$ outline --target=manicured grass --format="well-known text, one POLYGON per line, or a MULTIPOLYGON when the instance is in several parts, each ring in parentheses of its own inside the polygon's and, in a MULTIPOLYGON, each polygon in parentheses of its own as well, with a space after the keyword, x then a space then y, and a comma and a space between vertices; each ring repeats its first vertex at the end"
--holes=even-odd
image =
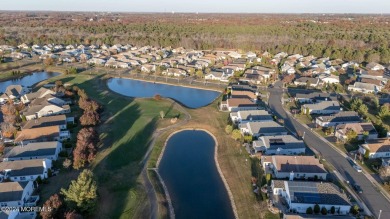
MULTIPOLYGON (((100 79, 101 75, 61 75, 48 81, 55 81, 59 79, 65 82, 79 87, 85 90, 88 95, 99 102, 103 106, 102 121, 105 122, 98 127, 101 139, 100 150, 91 166, 95 174, 99 188, 99 207, 96 215, 105 218, 138 218, 147 217, 149 212, 147 197, 138 177, 142 169, 140 162, 147 151, 152 135, 156 128, 160 126, 159 112, 162 111, 166 112, 166 120, 180 113, 176 109, 172 108, 170 102, 163 100, 159 101, 151 99, 133 99, 120 96, 106 90, 105 81, 100 79)), ((58 188, 65 186, 71 181, 64 178, 64 182, 58 188)))

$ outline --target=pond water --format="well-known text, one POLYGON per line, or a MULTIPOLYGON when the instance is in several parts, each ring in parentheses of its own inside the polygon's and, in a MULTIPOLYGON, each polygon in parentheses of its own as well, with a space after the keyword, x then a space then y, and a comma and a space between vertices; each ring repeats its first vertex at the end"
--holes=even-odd
POLYGON ((122 78, 113 78, 108 80, 107 84, 109 89, 120 94, 131 97, 135 97, 148 98, 158 94, 164 97, 168 97, 173 99, 181 103, 187 107, 192 108, 199 108, 207 105, 213 102, 220 94, 220 92, 193 88, 184 87, 172 85, 162 84, 122 78))
POLYGON ((166 185, 170 195, 174 209, 176 218, 194 219, 203 218, 221 218, 225 219, 234 218, 234 214, 232 209, 227 191, 217 169, 214 159, 215 141, 206 131, 185 130, 175 134, 168 140, 166 148, 159 167, 159 172, 166 185))
POLYGON ((9 85, 16 85, 31 86, 37 83, 55 76, 57 76, 61 73, 49 72, 34 72, 36 73, 29 74, 18 79, 12 79, 0 82, 0 93, 3 93, 9 85))

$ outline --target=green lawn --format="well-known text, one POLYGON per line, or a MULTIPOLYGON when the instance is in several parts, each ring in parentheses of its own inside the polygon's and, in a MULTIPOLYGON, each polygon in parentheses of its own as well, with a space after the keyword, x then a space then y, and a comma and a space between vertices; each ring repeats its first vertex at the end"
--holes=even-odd
MULTIPOLYGON (((99 102, 104 108, 102 115, 103 124, 99 126, 99 130, 101 141, 99 152, 91 166, 95 174, 99 188, 99 208, 95 215, 104 218, 139 218, 148 214, 148 202, 145 191, 143 190, 138 177, 142 168, 140 163, 148 148, 152 134, 156 128, 160 125, 159 111, 167 112, 164 120, 171 118, 179 113, 176 109, 172 109, 170 102, 164 100, 160 101, 149 99, 133 99, 120 96, 106 90, 105 82, 99 76, 81 75, 61 75, 48 81, 54 81, 59 79, 69 84, 76 85, 85 90, 88 95, 99 102)), ((61 187, 66 186, 71 179, 63 178, 59 185, 50 187, 51 191, 54 192, 61 187)), ((45 193, 45 188, 43 188, 43 193, 45 193)))

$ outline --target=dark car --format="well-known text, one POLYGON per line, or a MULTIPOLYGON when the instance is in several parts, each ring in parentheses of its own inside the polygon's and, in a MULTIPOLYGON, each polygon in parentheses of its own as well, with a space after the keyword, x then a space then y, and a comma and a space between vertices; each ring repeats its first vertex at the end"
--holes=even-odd
POLYGON ((361 193, 363 192, 361 188, 358 184, 355 183, 353 186, 353 188, 354 188, 356 192, 361 193))

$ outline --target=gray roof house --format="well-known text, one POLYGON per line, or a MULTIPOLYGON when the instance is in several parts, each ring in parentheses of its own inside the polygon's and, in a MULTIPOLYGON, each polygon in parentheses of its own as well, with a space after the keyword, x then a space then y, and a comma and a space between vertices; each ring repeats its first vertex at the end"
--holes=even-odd
POLYGON ((271 184, 272 190, 274 195, 281 195, 286 199, 289 210, 299 213, 306 213, 306 211, 309 207, 313 208, 317 204, 325 208, 329 211, 332 207, 336 208, 339 214, 344 215, 349 214, 351 203, 348 198, 346 193, 341 191, 337 186, 332 183, 324 182, 293 181, 285 181, 273 180, 271 184))
POLYGON ((341 111, 341 108, 338 101, 323 101, 318 103, 312 104, 304 104, 302 107, 302 111, 305 112, 309 112, 309 114, 332 114, 337 113, 341 111))
POLYGON ((62 143, 60 142, 55 141, 51 142, 44 142, 30 143, 24 146, 18 146, 12 147, 9 151, 5 153, 3 160, 4 162, 7 161, 22 160, 41 159, 45 159, 45 158, 53 160, 57 160, 59 152, 63 151, 62 150, 62 143))
POLYGON ((28 129, 44 127, 55 126, 60 126, 60 127, 61 130, 65 130, 67 127, 67 119, 65 115, 54 115, 56 116, 41 117, 37 119, 30 120, 26 122, 25 123, 22 128, 23 129, 28 129))
POLYGON ((263 122, 249 122, 242 124, 239 125, 239 129, 240 129, 242 134, 245 135, 251 135, 254 137, 264 136, 277 135, 286 135, 287 131, 284 127, 273 121, 267 121, 263 122))
POLYGON ((327 116, 321 116, 316 118, 316 124, 322 127, 327 127, 336 126, 341 124, 352 123, 358 123, 362 120, 361 119, 357 112, 353 111, 342 111, 335 114, 327 116))
POLYGON ((32 181, 36 180, 39 176, 43 179, 48 177, 48 170, 52 165, 52 161, 48 159, 36 159, 32 160, 19 160, 7 162, 0 162, 0 182, 5 179, 8 179, 15 182, 32 181))
POLYGON ((279 154, 285 155, 304 154, 306 150, 306 147, 303 141, 301 140, 296 139, 294 136, 285 134, 284 135, 272 136, 265 136, 259 137, 259 139, 255 141, 253 141, 252 146, 256 153, 261 152, 268 155, 279 154))
POLYGON ((312 103, 324 101, 335 100, 333 101, 337 100, 337 97, 334 95, 328 93, 312 92, 314 93, 304 94, 300 93, 296 94, 295 100, 301 103, 312 103))
POLYGON ((242 111, 234 112, 230 113, 230 117, 233 122, 238 123, 254 122, 265 121, 273 121, 273 117, 267 111, 263 110, 249 110, 247 111, 242 111))
POLYGON ((14 207, 19 207, 26 206, 31 207, 36 206, 37 203, 39 199, 39 196, 32 196, 32 194, 34 190, 33 181, 27 181, 25 182, 6 182, 0 183, 0 200, 1 206, 14 207))
POLYGON ((349 85, 348 88, 349 91, 352 91, 364 93, 377 93, 382 90, 382 86, 379 86, 374 84, 358 82, 356 82, 352 85, 349 85))

